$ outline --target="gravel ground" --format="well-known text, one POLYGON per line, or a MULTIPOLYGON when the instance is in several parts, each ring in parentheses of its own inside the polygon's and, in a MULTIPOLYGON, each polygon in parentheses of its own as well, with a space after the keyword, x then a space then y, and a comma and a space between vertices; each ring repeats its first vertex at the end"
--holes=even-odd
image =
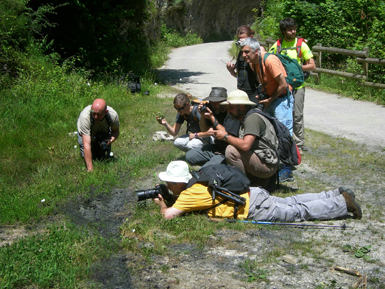
MULTIPOLYGON (((385 280, 385 223, 373 220, 371 214, 377 210, 382 210, 384 203, 383 197, 376 192, 384 185, 380 183, 369 186, 357 185, 353 188, 364 212, 362 220, 345 219, 320 222, 310 222, 306 224, 315 224, 341 226, 346 224, 347 228, 283 227, 259 226, 243 232, 232 230, 230 223, 228 229, 217 231, 209 240, 203 250, 191 244, 180 244, 167 247, 169 253, 160 256, 152 255, 150 264, 136 253, 122 252, 94 266, 94 281, 102 288, 352 288, 361 278, 333 269, 337 266, 357 271, 363 276, 367 276, 367 288, 384 288, 385 280), (363 258, 356 258, 353 251, 344 252, 343 247, 346 243, 357 249, 371 244, 370 252, 363 258), (251 261, 255 268, 251 268, 247 271, 241 266, 251 261), (247 282, 248 277, 257 279, 253 282, 247 282), (258 278, 263 273, 266 278, 258 278), (371 211, 367 205, 372 204, 371 211)), ((79 198, 75 201, 68 204, 65 211, 79 225, 92 225, 106 238, 119 238, 119 227, 125 218, 129 217, 133 212, 136 199, 134 192, 138 185, 142 187, 151 187, 154 183, 153 176, 132 184, 127 190, 113 190, 111 194, 97 193, 86 199, 79 198)), ((337 187, 343 180, 319 172, 302 163, 294 173, 304 179, 321 178, 331 187, 337 187)), ((297 185, 296 181, 285 185, 288 189, 295 190, 297 185)), ((159 233, 159 238, 170 238, 167 234, 159 233)), ((143 242, 142 246, 152 246, 143 242)))

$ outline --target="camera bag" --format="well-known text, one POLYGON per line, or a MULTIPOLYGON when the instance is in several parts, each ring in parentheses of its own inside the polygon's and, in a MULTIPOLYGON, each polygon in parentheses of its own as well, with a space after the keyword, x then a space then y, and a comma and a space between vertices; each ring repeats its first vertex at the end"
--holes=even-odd
POLYGON ((193 177, 192 181, 187 184, 191 186, 195 183, 200 183, 208 187, 212 195, 213 201, 218 196, 224 197, 222 201, 207 210, 208 211, 216 207, 229 201, 234 202, 234 219, 237 215, 238 207, 245 205, 246 199, 239 195, 249 192, 250 181, 244 173, 236 167, 224 164, 216 164, 214 165, 205 166, 196 172, 192 172, 193 177))

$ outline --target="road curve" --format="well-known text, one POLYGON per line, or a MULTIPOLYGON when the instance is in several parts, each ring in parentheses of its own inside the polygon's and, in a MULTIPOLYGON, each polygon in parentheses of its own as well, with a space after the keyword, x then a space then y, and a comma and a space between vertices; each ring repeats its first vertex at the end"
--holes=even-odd
MULTIPOLYGON (((333 94, 326 93, 310 89, 307 89, 306 93, 305 108, 305 127, 334 136, 343 137, 354 141, 361 144, 366 144, 368 147, 377 151, 382 151, 385 147, 385 107, 370 103, 346 98, 333 94)), ((159 71, 159 77, 164 81, 172 86, 182 89, 183 91, 191 93, 195 98, 205 98, 210 92, 212 87, 216 86, 225 87, 229 92, 236 89, 236 79, 229 74, 223 61, 228 62, 231 58, 227 52, 231 45, 232 41, 225 41, 223 42, 207 43, 173 49, 166 64, 159 71)))

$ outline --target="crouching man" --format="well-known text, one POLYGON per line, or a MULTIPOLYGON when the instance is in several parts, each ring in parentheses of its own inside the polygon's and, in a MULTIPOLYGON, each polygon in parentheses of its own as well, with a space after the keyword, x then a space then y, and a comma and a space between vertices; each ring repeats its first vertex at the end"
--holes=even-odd
POLYGON ((114 109, 106 105, 105 99, 95 99, 92 105, 87 106, 80 114, 77 121, 78 135, 78 142, 81 154, 84 159, 86 166, 88 172, 93 170, 93 160, 101 160, 110 157, 111 147, 111 143, 117 139, 119 135, 119 119, 118 115, 114 109))
MULTIPOLYGON (((246 201, 244 206, 238 208, 237 219, 246 219, 270 221, 282 221, 287 222, 311 220, 313 219, 324 220, 332 219, 342 217, 352 213, 354 219, 361 219, 362 213, 360 206, 355 200, 355 195, 351 190, 340 187, 334 190, 326 191, 316 194, 311 193, 298 195, 285 198, 270 196, 266 190, 258 187, 251 187, 249 192, 241 195, 246 201)), ((219 195, 213 201, 212 196, 207 187, 199 183, 191 184, 192 176, 189 171, 187 163, 183 161, 173 161, 168 166, 166 171, 159 173, 160 180, 165 181, 169 190, 179 197, 171 207, 168 207, 160 194, 153 201, 159 205, 162 216, 166 219, 171 219, 179 216, 185 213, 196 211, 206 212, 209 217, 234 218, 234 204, 230 201, 224 202, 219 195)))

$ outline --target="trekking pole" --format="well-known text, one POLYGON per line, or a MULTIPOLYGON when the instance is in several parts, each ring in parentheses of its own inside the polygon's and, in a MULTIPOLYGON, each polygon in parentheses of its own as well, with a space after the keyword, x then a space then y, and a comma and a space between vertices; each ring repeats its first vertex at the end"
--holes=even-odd
POLYGON ((259 221, 255 221, 249 220, 251 221, 246 220, 226 219, 226 222, 233 223, 237 222, 246 223, 256 224, 265 225, 274 225, 289 226, 306 227, 304 226, 321 227, 327 227, 340 228, 344 230, 347 228, 346 224, 340 225, 331 225, 313 224, 293 223, 279 223, 273 222, 259 221))

